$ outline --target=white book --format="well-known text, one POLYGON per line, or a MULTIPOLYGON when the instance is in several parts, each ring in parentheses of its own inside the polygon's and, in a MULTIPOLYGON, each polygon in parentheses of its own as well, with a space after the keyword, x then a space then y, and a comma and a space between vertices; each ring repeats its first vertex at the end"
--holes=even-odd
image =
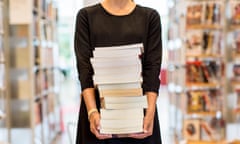
POLYGON ((147 105, 147 96, 143 95, 145 96, 125 96, 113 97, 107 96, 109 97, 104 97, 103 100, 104 102, 109 104, 113 104, 117 103, 115 104, 134 103, 146 103, 147 105))
POLYGON ((139 108, 147 108, 148 106, 149 105, 145 102, 131 102, 129 103, 106 103, 104 104, 104 108, 109 109, 124 109, 139 108))
POLYGON ((100 124, 101 128, 109 128, 116 129, 127 128, 136 127, 138 126, 143 127, 143 118, 139 118, 141 119, 127 119, 115 120, 117 119, 112 120, 108 120, 102 119, 100 120, 100 124))
POLYGON ((142 87, 141 84, 141 82, 134 82, 130 83, 124 83, 110 84, 103 84, 97 85, 97 86, 100 91, 103 90, 108 90, 119 89, 123 90, 121 89, 137 89, 142 87))
POLYGON ((142 126, 138 126, 138 127, 129 128, 119 129, 103 129, 105 128, 100 129, 100 133, 105 134, 126 134, 135 133, 139 133, 143 132, 143 130, 142 126))
POLYGON ((100 97, 111 97, 116 96, 114 97, 125 96, 141 96, 143 95, 143 91, 142 88, 138 88, 136 89, 120 89, 104 90, 99 90, 100 97))
POLYGON ((108 128, 104 129, 100 129, 100 133, 105 134, 118 134, 116 135, 125 134, 138 133, 142 133, 143 132, 143 128, 140 126, 136 127, 127 128, 117 129, 112 129, 108 128))
POLYGON ((107 84, 114 83, 112 84, 119 83, 126 83, 137 82, 141 82, 142 80, 142 78, 140 74, 134 74, 134 75, 129 73, 129 74, 113 75, 105 75, 103 76, 104 75, 101 76, 95 75, 94 74, 93 79, 96 84, 107 84))
POLYGON ((105 69, 95 68, 94 70, 94 74, 97 75, 112 75, 117 74, 115 75, 120 74, 126 73, 135 74, 141 74, 142 70, 142 68, 140 67, 126 66, 122 66, 124 67, 113 68, 105 69))
POLYGON ((121 45, 117 46, 103 47, 96 47, 95 50, 103 51, 111 49, 118 50, 126 49, 130 49, 139 48, 143 51, 143 46, 144 48, 143 43, 137 43, 135 44, 121 45))
POLYGON ((116 120, 129 119, 143 119, 144 115, 143 110, 144 109, 138 108, 134 109, 127 109, 117 110, 101 109, 100 110, 101 119, 103 120, 103 119, 107 120, 108 119, 116 120))
POLYGON ((122 58, 127 57, 132 57, 139 58, 139 55, 141 55, 141 50, 139 49, 132 49, 116 50, 112 50, 111 49, 104 51, 100 51, 94 50, 93 53, 93 58, 109 58, 124 57, 122 58))
POLYGON ((94 69, 101 68, 109 68, 122 67, 131 66, 137 68, 141 67, 142 65, 140 60, 139 59, 131 58, 116 58, 110 59, 101 58, 97 59, 91 59, 91 62, 94 69))

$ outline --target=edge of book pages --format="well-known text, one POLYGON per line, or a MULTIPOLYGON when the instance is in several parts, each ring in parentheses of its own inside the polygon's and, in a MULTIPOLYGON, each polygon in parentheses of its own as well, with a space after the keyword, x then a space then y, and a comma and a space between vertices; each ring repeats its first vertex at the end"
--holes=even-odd
POLYGON ((118 50, 125 49, 137 48, 141 48, 141 49, 143 53, 143 47, 144 47, 143 43, 135 43, 137 44, 132 44, 122 45, 116 46, 102 47, 95 47, 95 50, 107 50, 112 49, 117 50, 120 49, 118 50))

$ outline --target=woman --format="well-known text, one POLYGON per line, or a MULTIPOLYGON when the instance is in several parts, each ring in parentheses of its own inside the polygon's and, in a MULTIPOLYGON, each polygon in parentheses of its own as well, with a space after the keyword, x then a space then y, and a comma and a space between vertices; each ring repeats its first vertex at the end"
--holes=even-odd
POLYGON ((161 144, 160 128, 156 108, 156 99, 157 99, 160 82, 159 78, 159 74, 161 66, 162 51, 161 36, 161 26, 159 14, 153 9, 141 6, 136 4, 131 0, 103 0, 102 2, 93 6, 87 7, 80 10, 77 15, 75 37, 75 51, 77 63, 77 67, 82 90, 82 98, 80 110, 77 134, 77 139, 76 144, 161 144), (99 102, 98 92, 94 88, 93 75, 94 71, 90 62, 90 58, 92 55, 92 50, 96 47, 104 47, 118 45, 136 44, 135 43, 144 43, 144 54, 142 58, 142 73, 143 81, 142 85, 143 91, 147 96, 148 102, 148 107, 145 114, 143 128, 145 133, 137 134, 131 134, 126 138, 115 138, 110 135, 100 134, 99 129, 100 125, 99 102))

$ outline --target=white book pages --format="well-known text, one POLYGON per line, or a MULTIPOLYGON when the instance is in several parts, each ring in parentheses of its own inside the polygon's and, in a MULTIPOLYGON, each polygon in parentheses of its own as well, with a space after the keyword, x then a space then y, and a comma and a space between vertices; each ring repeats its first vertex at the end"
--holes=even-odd
POLYGON ((118 104, 131 103, 146 103, 147 105, 147 96, 143 95, 145 96, 129 96, 125 97, 127 96, 112 97, 104 97, 103 100, 105 103, 114 104, 114 103, 118 104))
POLYGON ((134 102, 134 103, 132 102, 130 103, 105 103, 105 105, 104 105, 106 109, 125 109, 140 108, 147 108, 148 106, 149 105, 145 102, 134 102))
POLYGON ((124 57, 134 57, 139 58, 139 55, 141 55, 141 53, 140 49, 126 49, 122 50, 114 50, 98 51, 94 50, 93 53, 93 58, 109 58, 124 57))
POLYGON ((117 75, 118 77, 118 73, 120 75, 124 73, 137 74, 139 74, 140 75, 142 71, 142 68, 141 67, 125 66, 124 67, 112 68, 107 69, 99 68, 94 69, 94 74, 97 75, 117 75))
POLYGON ((135 133, 139 133, 143 132, 143 129, 141 125, 141 127, 139 126, 137 127, 131 128, 117 129, 103 129, 105 128, 101 129, 100 128, 100 133, 105 134, 126 134, 135 133))
POLYGON ((109 75, 99 76, 95 75, 94 74, 93 79, 96 84, 109 84, 114 83, 112 84, 117 83, 127 83, 138 82, 142 81, 142 77, 138 74, 139 75, 132 75, 130 72, 129 74, 115 75, 109 75))
POLYGON ((143 118, 139 118, 141 119, 128 119, 114 120, 116 119, 112 120, 106 120, 102 119, 100 120, 100 124, 101 128, 113 128, 115 129, 128 128, 140 126, 141 128, 143 125, 143 118))
POLYGON ((123 90, 121 89, 137 89, 142 87, 141 84, 141 82, 135 82, 131 83, 126 83, 112 84, 105 84, 97 85, 97 86, 100 91, 103 90, 108 90, 119 89, 123 90))
POLYGON ((138 89, 127 89, 121 90, 117 89, 113 90, 103 90, 99 91, 100 97, 108 97, 108 96, 112 97, 116 96, 114 97, 125 96, 142 96, 143 92, 142 88, 138 89))
POLYGON ((131 58, 118 58, 120 59, 116 58, 108 59, 103 58, 95 59, 94 58, 92 59, 91 60, 92 65, 94 69, 101 68, 114 68, 119 67, 130 66, 134 67, 138 68, 136 67, 141 67, 141 65, 142 65, 140 60, 133 57, 129 57, 131 58))
POLYGON ((136 44, 122 45, 118 46, 104 47, 96 47, 95 50, 100 50, 98 51, 102 50, 100 51, 111 50, 111 49, 115 50, 130 49, 140 48, 142 51, 143 53, 143 43, 136 43, 136 44))
POLYGON ((139 108, 137 109, 129 109, 117 110, 101 109, 100 110, 101 119, 104 120, 110 119, 114 120, 115 118, 115 120, 130 119, 143 119, 144 116, 143 109, 139 108))

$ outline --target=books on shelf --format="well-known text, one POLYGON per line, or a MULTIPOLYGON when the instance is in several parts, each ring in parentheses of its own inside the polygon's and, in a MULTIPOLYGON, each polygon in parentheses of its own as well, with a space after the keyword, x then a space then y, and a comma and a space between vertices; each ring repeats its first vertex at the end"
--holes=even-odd
POLYGON ((187 109, 188 113, 207 113, 211 114, 213 112, 215 113, 216 111, 221 110, 221 103, 222 105, 220 94, 221 96, 221 94, 220 90, 216 89, 211 89, 213 90, 198 90, 188 91, 187 94, 187 109))
POLYGON ((220 63, 216 61, 212 60, 208 60, 210 61, 188 61, 186 67, 186 76, 187 74, 186 82, 189 83, 217 83, 220 79, 222 73, 221 68, 221 61, 220 63))
POLYGON ((186 26, 188 27, 195 26, 199 28, 204 28, 204 26, 209 26, 210 29, 212 25, 213 27, 222 23, 222 11, 223 11, 222 7, 223 7, 221 2, 216 1, 212 2, 208 1, 209 2, 191 2, 187 5, 186 18, 186 26))
POLYGON ((131 45, 127 45, 107 47, 97 47, 93 52, 93 56, 90 60, 94 70, 94 74, 93 79, 95 84, 97 85, 101 101, 101 107, 100 112, 101 118, 100 122, 101 126, 100 133, 110 134, 123 135, 131 133, 136 133, 143 132, 143 126, 144 108, 147 108, 147 100, 146 96, 143 96, 142 84, 142 75, 141 77, 142 68, 140 56, 142 55, 143 51, 143 44, 133 44, 131 45))
POLYGON ((186 45, 186 55, 190 55, 199 56, 204 55, 209 56, 220 55, 223 53, 222 34, 220 31, 215 31, 197 30, 192 30, 187 32, 186 45))
POLYGON ((230 24, 234 26, 240 26, 240 2, 235 0, 231 0, 230 3, 231 11, 230 24))

